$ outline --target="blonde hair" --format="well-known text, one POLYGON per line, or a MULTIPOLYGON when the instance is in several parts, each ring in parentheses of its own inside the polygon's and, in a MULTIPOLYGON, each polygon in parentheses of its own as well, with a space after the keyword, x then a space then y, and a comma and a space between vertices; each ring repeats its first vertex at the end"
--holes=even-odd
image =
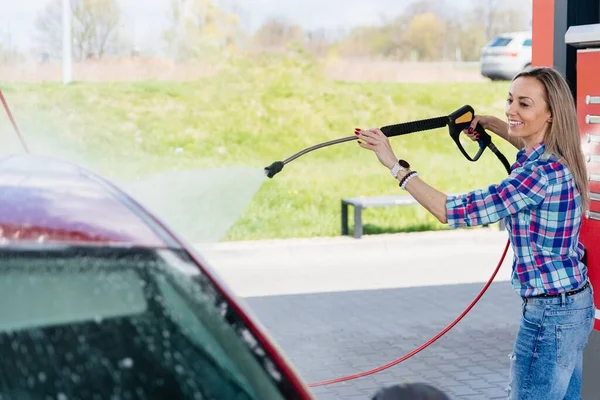
POLYGON ((546 103, 552 116, 552 120, 549 131, 544 135, 544 142, 546 151, 556 154, 572 173, 576 186, 580 192, 582 206, 585 213, 589 206, 589 189, 586 165, 581 145, 579 129, 575 104, 571 91, 566 81, 560 73, 553 68, 539 67, 522 71, 514 77, 513 81, 520 77, 528 77, 536 79, 544 86, 545 97, 546 103))

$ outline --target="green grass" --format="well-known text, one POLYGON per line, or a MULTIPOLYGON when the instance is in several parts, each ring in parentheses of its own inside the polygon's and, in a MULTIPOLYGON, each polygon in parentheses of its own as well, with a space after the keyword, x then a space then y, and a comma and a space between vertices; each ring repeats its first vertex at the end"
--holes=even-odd
MULTIPOLYGON (((283 159, 310 145, 353 134, 354 127, 372 127, 447 114, 465 104, 471 104, 478 113, 502 114, 507 83, 412 84, 408 83, 349 83, 329 81, 321 75, 319 65, 303 58, 264 57, 260 59, 238 59, 228 62, 217 76, 190 82, 107 83, 41 84, 0 84, 32 148, 79 162, 111 178, 133 177, 166 170, 231 166, 262 168, 274 161, 283 159), (175 154, 177 147, 185 151, 175 154)), ((372 154, 349 142, 310 153, 292 162, 275 178, 264 182, 239 220, 228 232, 226 240, 235 240, 340 235, 340 198, 348 196, 363 196, 402 193, 397 185, 372 154)), ((425 181, 442 191, 451 192, 471 190, 500 180, 505 174, 503 167, 489 151, 478 163, 470 163, 461 156, 445 129, 391 139, 398 156, 409 160, 425 181)), ((365 210, 366 233, 414 231, 445 228, 419 206, 365 210)), ((501 140, 494 141, 511 161, 516 151, 501 140)), ((0 117, 0 134, 8 135, 8 123, 0 117)))

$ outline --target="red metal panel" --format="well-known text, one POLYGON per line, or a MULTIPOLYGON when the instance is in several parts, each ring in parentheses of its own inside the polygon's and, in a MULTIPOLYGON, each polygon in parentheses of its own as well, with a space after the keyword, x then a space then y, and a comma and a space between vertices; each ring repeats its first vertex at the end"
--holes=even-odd
MULTIPOLYGON (((600 79, 598 79, 598 67, 600 63, 600 49, 580 50, 577 55, 577 110, 583 150, 586 155, 600 155, 600 144, 588 140, 588 135, 600 139, 600 124, 591 124, 586 121, 586 115, 600 115, 600 104, 586 104, 586 96, 600 96, 600 79)), ((587 249, 588 257, 589 276, 595 291, 595 298, 596 308, 600 310, 600 221, 586 218, 583 222, 581 236, 582 241, 587 249)), ((592 160, 587 165, 589 174, 600 174, 600 163, 592 160)), ((590 182, 590 191, 600 193, 600 182, 590 182)), ((600 212, 600 201, 591 201, 590 211, 600 212)), ((600 319, 596 319, 595 329, 600 331, 600 319)))
POLYGON ((533 0, 532 5, 532 13, 533 17, 532 24, 532 66, 553 66, 554 64, 554 19, 554 0, 533 0))

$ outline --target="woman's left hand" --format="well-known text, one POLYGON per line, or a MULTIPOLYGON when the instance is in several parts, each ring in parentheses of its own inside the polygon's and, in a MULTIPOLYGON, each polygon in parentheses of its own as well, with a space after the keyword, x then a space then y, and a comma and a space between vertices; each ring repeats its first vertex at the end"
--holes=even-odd
POLYGON ((381 163, 389 169, 391 169, 398 161, 398 160, 393 151, 388 138, 383 133, 379 128, 375 128, 364 130, 356 128, 355 133, 360 140, 358 143, 360 147, 373 151, 381 163))

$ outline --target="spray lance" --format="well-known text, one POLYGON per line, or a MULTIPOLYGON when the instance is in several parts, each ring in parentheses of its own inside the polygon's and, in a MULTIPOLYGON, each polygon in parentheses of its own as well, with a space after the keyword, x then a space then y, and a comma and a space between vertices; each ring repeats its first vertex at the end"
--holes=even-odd
MULTIPOLYGON (((510 165, 507 159, 492 142, 491 137, 478 123, 475 130, 479 133, 479 139, 477 140, 479 148, 475 155, 472 155, 467 152, 460 141, 460 135, 463 130, 469 126, 475 115, 473 108, 469 105, 465 105, 448 115, 385 126, 380 128, 386 137, 391 137, 435 129, 448 126, 450 136, 456 144, 461 152, 469 161, 474 162, 480 158, 486 148, 488 148, 495 154, 505 167, 508 173, 510 173, 510 165)), ((325 142, 306 148, 282 161, 277 161, 266 167, 264 170, 267 177, 271 178, 281 171, 285 165, 305 154, 315 150, 333 145, 350 141, 357 140, 357 137, 354 135, 325 142)))

